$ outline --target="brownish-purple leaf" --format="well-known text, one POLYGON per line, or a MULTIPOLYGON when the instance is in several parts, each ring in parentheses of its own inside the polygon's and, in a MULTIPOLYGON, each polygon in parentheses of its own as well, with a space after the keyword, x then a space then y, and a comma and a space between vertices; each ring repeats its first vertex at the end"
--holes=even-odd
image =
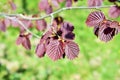
POLYGON ((68 41, 67 43, 66 41, 65 48, 65 53, 68 59, 72 60, 73 59, 77 57, 79 53, 79 49, 78 45, 74 42, 72 41, 68 41))
POLYGON ((66 7, 71 7, 72 5, 72 0, 66 0, 66 7))
POLYGON ((109 11, 109 16, 112 18, 116 18, 120 16, 120 7, 114 6, 112 6, 109 11))
POLYGON ((11 1, 9 3, 11 7, 12 10, 16 10, 17 8, 15 3, 11 1))
POLYGON ((98 37, 99 30, 100 24, 98 26, 97 24, 94 28, 94 34, 98 37))
POLYGON ((103 1, 104 0, 88 0, 88 2, 87 2, 89 7, 97 6, 101 6, 103 1))
POLYGON ((6 31, 6 26, 3 20, 0 20, 0 30, 4 32, 6 31))
POLYGON ((5 17, 4 22, 7 28, 8 27, 11 25, 11 21, 8 19, 6 18, 5 17))
POLYGON ((18 45, 22 44, 23 40, 23 37, 19 36, 16 41, 17 46, 18 45))
POLYGON ((48 1, 49 0, 42 0, 40 1, 38 6, 40 10, 45 10, 49 4, 48 1))
POLYGON ((105 20, 105 18, 104 14, 100 11, 93 11, 95 12, 91 12, 88 17, 86 21, 86 24, 89 26, 96 26, 97 25, 104 20, 105 20))
POLYGON ((32 49, 31 48, 31 44, 29 38, 25 37, 24 36, 22 44, 24 48, 26 48, 28 50, 32 49))
POLYGON ((41 43, 43 44, 38 44, 36 49, 36 53, 39 58, 40 56, 40 58, 44 56, 45 54, 46 49, 45 48, 45 44, 41 43))
POLYGON ((53 9, 51 5, 48 5, 45 10, 47 15, 48 14, 49 14, 53 12, 53 9))
POLYGON ((46 21, 44 19, 42 20, 37 20, 36 22, 36 26, 37 30, 38 30, 42 31, 46 29, 47 25, 46 21))
POLYGON ((64 53, 62 42, 58 40, 51 40, 48 46, 47 47, 46 53, 51 59, 55 61, 61 58, 62 58, 62 56, 64 53))
POLYGON ((115 28, 111 28, 110 25, 112 21, 108 21, 105 23, 101 24, 99 31, 99 35, 98 35, 100 40, 105 41, 103 42, 107 42, 111 40, 118 32, 119 31, 115 28))

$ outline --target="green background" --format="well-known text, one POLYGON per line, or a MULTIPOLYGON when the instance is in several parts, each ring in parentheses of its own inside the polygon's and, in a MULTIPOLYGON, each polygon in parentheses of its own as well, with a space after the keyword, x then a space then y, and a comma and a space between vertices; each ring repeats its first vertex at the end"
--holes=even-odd
MULTIPOLYGON (((22 46, 17 46, 15 42, 19 34, 19 29, 17 28, 12 27, 12 26, 8 27, 6 32, 0 32, 0 80, 120 80, 120 34, 116 35, 113 40, 107 43, 105 43, 99 40, 93 33, 93 28, 90 28, 86 26, 85 22, 87 17, 90 12, 96 10, 94 9, 90 10, 86 9, 79 9, 75 10, 70 10, 64 11, 56 15, 59 15, 63 17, 65 21, 71 22, 75 27, 74 32, 76 37, 75 38, 75 42, 79 45, 80 51, 78 58, 74 59, 75 60, 62 59, 57 61, 53 61, 47 56, 46 56, 42 58, 38 58, 35 53, 35 49, 37 44, 39 43, 39 39, 34 37, 31 40, 32 45, 32 49, 29 51, 25 50, 22 46)), ((14 0, 17 6, 17 11, 11 11, 9 5, 8 3, 7 5, 7 0, 1 0, 0 5, 0 12, 6 12, 10 11, 12 13, 24 13, 29 15, 36 14, 40 14, 40 12, 38 8, 38 4, 39 0, 26 0, 27 4, 28 5, 23 8, 22 9, 22 5, 25 0, 14 0)), ((76 6, 86 6, 86 0, 81 1, 81 0, 76 4, 73 5, 76 6)), ((37 31, 34 26, 34 28, 30 30, 41 37, 41 32, 37 31)), ((100 9, 105 13, 106 17, 110 19, 108 15, 108 9, 104 8, 106 9, 100 9)), ((105 5, 111 5, 111 4, 107 2, 107 0, 102 4, 105 5)), ((64 7, 65 3, 62 3, 60 7, 64 7)), ((116 19, 111 19, 120 21, 120 17, 116 19)), ((50 18, 46 18, 47 21, 50 22, 50 18)), ((41 12, 41 16, 46 14, 42 13, 41 12)))

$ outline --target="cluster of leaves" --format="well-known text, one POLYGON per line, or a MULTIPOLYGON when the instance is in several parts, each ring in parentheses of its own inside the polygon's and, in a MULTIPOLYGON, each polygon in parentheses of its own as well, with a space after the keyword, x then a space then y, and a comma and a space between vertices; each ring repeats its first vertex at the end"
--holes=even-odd
POLYGON ((75 35, 73 32, 74 28, 74 27, 71 23, 63 21, 63 18, 59 16, 59 17, 54 18, 54 19, 52 27, 50 27, 48 31, 44 34, 40 40, 39 44, 38 44, 36 49, 36 53, 39 57, 43 57, 46 53, 52 60, 56 61, 55 60, 61 59, 59 58, 64 58, 65 56, 69 59, 73 59, 78 56, 79 52, 79 48, 77 44, 74 42, 73 42, 75 35))
POLYGON ((94 11, 96 12, 91 12, 88 17, 86 21, 86 24, 89 26, 94 26, 94 34, 101 40, 107 42, 111 40, 114 36, 120 32, 120 23, 116 21, 113 21, 106 19, 105 15, 100 11, 94 11))
MULTIPOLYGON (((12 26, 20 28, 20 33, 16 41, 17 46, 18 45, 22 44, 22 46, 29 50, 31 49, 31 44, 30 39, 32 35, 31 33, 27 33, 26 35, 26 29, 33 28, 31 27, 36 26, 36 29, 39 31, 44 31, 46 28, 47 30, 42 36, 38 45, 37 44, 36 53, 40 58, 42 57, 46 54, 54 61, 65 57, 66 56, 69 60, 73 59, 77 57, 79 53, 79 48, 77 44, 73 41, 75 37, 75 34, 73 33, 74 27, 71 23, 64 21, 62 17, 60 16, 55 17, 52 23, 53 24, 49 26, 45 20, 46 19, 32 21, 30 20, 22 19, 21 17, 15 16, 13 17, 11 17, 11 19, 2 19, 0 21, 0 30, 4 32, 7 30, 5 29, 11 25, 13 25, 12 26)), ((106 18, 102 11, 95 11, 90 13, 86 21, 86 24, 89 26, 94 26, 94 34, 101 40, 105 42, 107 42, 109 41, 116 35, 120 32, 120 23, 116 21, 112 21, 106 18)), ((38 7, 41 12, 44 11, 45 11, 46 14, 49 15, 54 12, 54 11, 53 7, 58 8, 59 8, 61 3, 64 2, 66 7, 71 7, 73 3, 79 1, 77 0, 40 0, 38 7)), ((111 18, 115 18, 120 17, 120 7, 118 4, 119 0, 107 0, 110 2, 114 4, 114 6, 111 6, 109 10, 109 15, 111 18)), ((104 0, 87 0, 89 8, 102 6, 102 4, 104 0)), ((9 0, 9 4, 10 4, 12 10, 16 10, 17 7, 16 6, 13 1, 14 0, 9 0)), ((31 17, 38 17, 38 15, 34 15, 31 17)))

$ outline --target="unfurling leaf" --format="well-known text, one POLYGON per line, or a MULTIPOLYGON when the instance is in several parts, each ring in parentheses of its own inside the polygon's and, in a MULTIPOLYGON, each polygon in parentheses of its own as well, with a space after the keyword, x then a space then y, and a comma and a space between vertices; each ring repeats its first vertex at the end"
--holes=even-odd
POLYGON ((25 37, 23 40, 22 45, 28 50, 32 49, 31 48, 31 44, 29 38, 25 37))
POLYGON ((63 53, 64 55, 63 45, 61 41, 57 40, 51 40, 48 46, 47 47, 46 53, 53 61, 54 59, 54 61, 59 59, 62 58, 63 53))
POLYGON ((93 11, 95 12, 91 12, 88 17, 86 21, 86 24, 89 26, 95 26, 99 24, 101 22, 106 19, 104 15, 101 11, 93 11))
POLYGON ((65 53, 68 59, 72 60, 73 59, 77 57, 79 53, 79 49, 78 45, 74 42, 72 41, 68 41, 67 43, 66 41, 65 48, 65 53))
POLYGON ((23 35, 25 34, 20 34, 16 41, 17 46, 18 45, 22 44, 22 46, 28 50, 32 49, 31 48, 31 46, 30 39, 29 39, 31 34, 23 35))

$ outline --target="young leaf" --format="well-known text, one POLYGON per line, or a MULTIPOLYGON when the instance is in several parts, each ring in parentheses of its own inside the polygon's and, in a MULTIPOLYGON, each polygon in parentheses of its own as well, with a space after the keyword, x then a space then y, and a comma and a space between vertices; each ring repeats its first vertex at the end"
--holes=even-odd
POLYGON ((88 6, 90 7, 97 6, 101 6, 103 1, 104 0, 88 0, 88 6))
POLYGON ((61 58, 62 58, 62 56, 64 53, 62 42, 58 40, 51 40, 48 46, 47 47, 46 53, 51 59, 55 61, 61 58))
POLYGON ((46 21, 44 19, 42 20, 37 20, 36 22, 36 26, 37 30, 42 31, 46 29, 47 25, 46 21))
POLYGON ((100 39, 101 40, 105 42, 107 42, 111 40, 118 32, 119 31, 115 28, 112 28, 110 27, 111 21, 106 22, 108 23, 104 23, 100 26, 99 35, 98 35, 100 39))
POLYGON ((104 20, 105 20, 105 18, 104 14, 100 11, 93 11, 95 12, 91 12, 88 17, 86 21, 86 24, 89 26, 96 26, 97 25, 104 20))
POLYGON ((66 41, 65 48, 65 53, 68 59, 72 60, 73 59, 77 57, 79 53, 79 49, 78 45, 74 42, 72 41, 68 41, 67 43, 66 41))
POLYGON ((0 20, 0 30, 4 32, 6 31, 6 26, 3 20, 0 20))
POLYGON ((44 56, 45 54, 46 49, 45 48, 45 44, 41 43, 43 44, 38 44, 36 49, 36 53, 39 58, 40 56, 40 58, 44 56))
POLYGON ((112 18, 116 18, 120 16, 120 7, 114 6, 112 6, 109 11, 109 16, 112 18))
POLYGON ((28 50, 32 49, 31 48, 31 44, 29 38, 25 37, 24 36, 22 44, 24 48, 26 48, 28 50))

